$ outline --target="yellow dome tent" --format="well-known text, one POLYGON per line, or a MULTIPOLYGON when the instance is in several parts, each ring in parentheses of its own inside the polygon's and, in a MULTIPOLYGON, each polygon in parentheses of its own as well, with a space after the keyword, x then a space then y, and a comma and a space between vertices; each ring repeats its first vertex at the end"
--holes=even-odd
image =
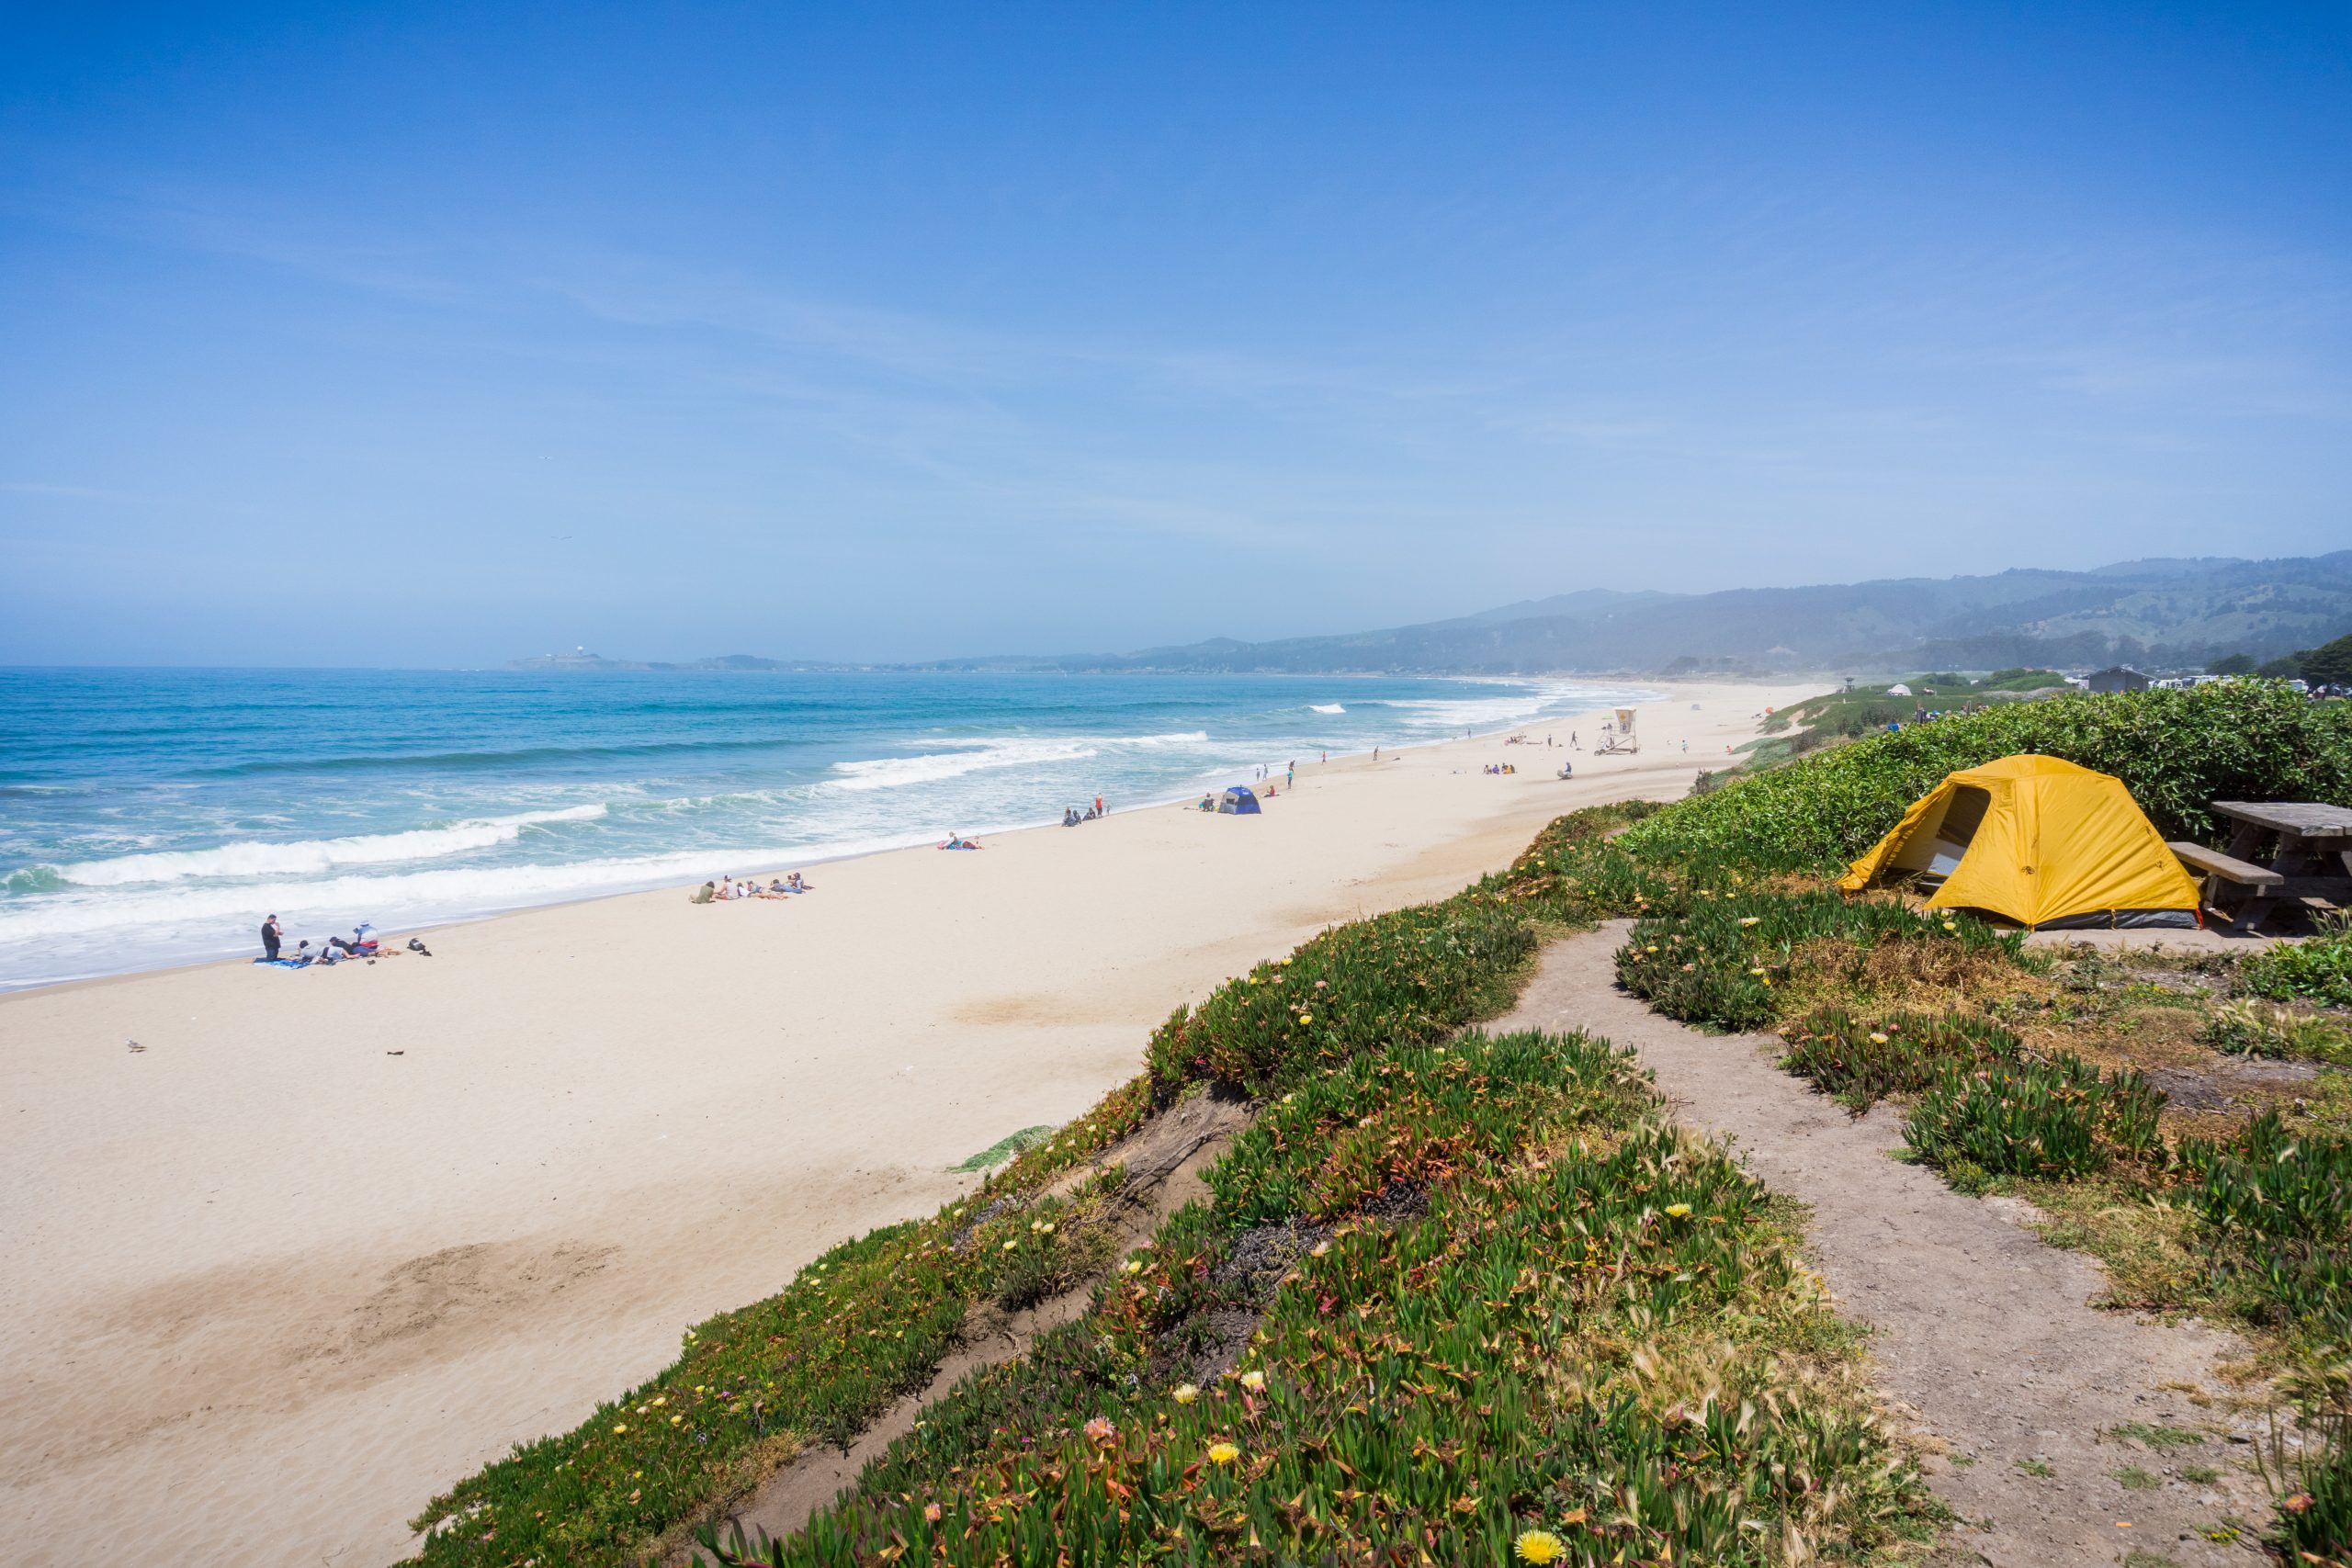
POLYGON ((2033 928, 2049 926, 2190 924, 2198 920, 2199 889, 2120 780, 2056 758, 2020 754, 1953 773, 1910 807, 1898 824, 1867 854, 1854 862, 1839 886, 1850 892, 1908 875, 1935 887, 1928 907, 1975 908, 2033 928))

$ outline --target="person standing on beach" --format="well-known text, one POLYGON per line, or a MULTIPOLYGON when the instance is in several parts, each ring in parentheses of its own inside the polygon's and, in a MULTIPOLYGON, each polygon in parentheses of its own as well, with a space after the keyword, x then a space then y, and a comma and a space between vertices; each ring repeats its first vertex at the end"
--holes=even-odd
POLYGON ((273 912, 266 917, 259 931, 266 962, 275 962, 278 959, 282 934, 277 917, 273 912))
POLYGON ((1294 759, 1288 763, 1285 785, 1295 789, 1295 771, 1296 764, 1294 759))
POLYGON ((1103 801, 1102 796, 1098 794, 1093 802, 1095 813, 1098 818, 1102 817, 1104 813, 1103 801))

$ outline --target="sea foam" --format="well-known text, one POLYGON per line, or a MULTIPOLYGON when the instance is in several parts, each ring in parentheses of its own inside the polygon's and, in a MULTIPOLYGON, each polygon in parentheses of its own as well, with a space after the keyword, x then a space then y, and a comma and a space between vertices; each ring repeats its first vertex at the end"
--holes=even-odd
POLYGON ((137 854, 58 866, 53 871, 60 883, 82 886, 122 886, 193 880, 318 874, 344 866, 395 863, 458 854, 515 840, 526 829, 543 824, 594 820, 607 814, 604 804, 591 804, 564 808, 535 811, 393 833, 281 842, 236 841, 210 849, 137 854))

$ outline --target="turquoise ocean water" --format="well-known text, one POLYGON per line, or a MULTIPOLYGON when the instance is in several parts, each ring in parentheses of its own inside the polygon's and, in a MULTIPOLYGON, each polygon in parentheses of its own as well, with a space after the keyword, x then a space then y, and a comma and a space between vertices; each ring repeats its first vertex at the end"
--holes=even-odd
POLYGON ((857 673, 623 673, 0 669, 0 989, 253 952, 259 919, 275 910, 291 935, 321 938, 368 919, 388 931, 505 909, 684 882, 1045 822, 1100 794, 1115 811, 1250 778, 1254 767, 1504 728, 1640 694, 1623 688, 1530 680, 857 673))

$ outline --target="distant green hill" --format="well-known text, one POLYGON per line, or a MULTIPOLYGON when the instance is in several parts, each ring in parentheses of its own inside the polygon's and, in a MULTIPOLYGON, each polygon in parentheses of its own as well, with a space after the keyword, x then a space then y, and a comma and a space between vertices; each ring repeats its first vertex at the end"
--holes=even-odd
POLYGON ((2352 630, 2352 549, 2319 557, 2257 561, 2226 558, 2142 560, 2079 572, 2020 570, 1977 577, 1902 579, 1803 588, 1739 590, 1697 595, 1589 590, 1445 621, 1356 634, 1250 643, 1224 638, 1114 656, 946 661, 955 666, 1218 671, 1499 673, 1553 671, 1663 673, 1844 670, 1858 673, 2129 662, 2158 668, 2190 667, 2234 651, 2262 659, 2316 646, 2352 630))

